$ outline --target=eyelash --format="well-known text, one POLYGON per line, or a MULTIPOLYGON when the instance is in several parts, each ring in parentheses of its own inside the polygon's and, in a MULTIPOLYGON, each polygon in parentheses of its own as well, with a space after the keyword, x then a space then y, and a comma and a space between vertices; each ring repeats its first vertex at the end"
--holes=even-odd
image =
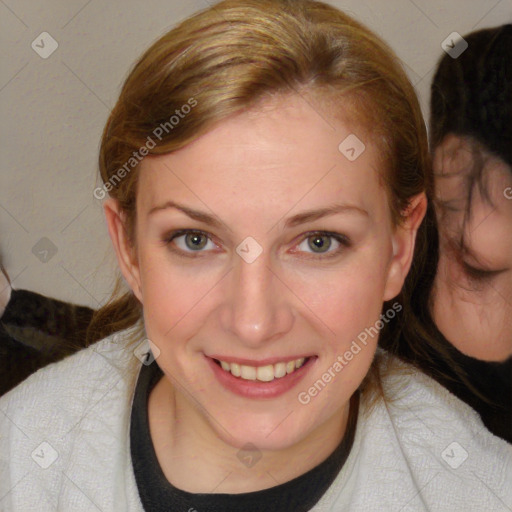
POLYGON ((461 263, 464 270, 467 276, 471 279, 476 282, 480 282, 484 281, 489 280, 503 272, 503 270, 487 270, 481 269, 474 267, 463 261, 461 263))
MULTIPOLYGON (((314 236, 326 236, 334 239, 341 245, 333 251, 326 253, 315 255, 312 253, 305 259, 320 260, 324 260, 338 256, 344 249, 351 247, 352 244, 349 238, 338 233, 323 231, 313 231, 304 234, 300 241, 297 245, 314 236)), ((170 250, 181 257, 192 258, 203 257, 198 255, 194 255, 194 252, 199 253, 206 251, 185 251, 174 248, 171 244, 175 239, 188 234, 195 234, 204 236, 212 241, 210 235, 204 231, 192 229, 182 229, 170 233, 163 240, 165 244, 169 246, 170 250)))

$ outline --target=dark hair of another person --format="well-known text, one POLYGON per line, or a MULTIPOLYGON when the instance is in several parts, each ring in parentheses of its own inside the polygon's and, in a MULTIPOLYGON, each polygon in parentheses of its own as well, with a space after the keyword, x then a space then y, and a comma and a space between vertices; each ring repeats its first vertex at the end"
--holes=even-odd
POLYGON ((494 28, 480 30, 464 37, 469 46, 456 60, 446 54, 440 61, 431 87, 430 142, 432 152, 441 143, 447 134, 452 134, 469 137, 479 142, 489 151, 512 167, 512 23, 494 28))
MULTIPOLYGON (((471 153, 471 166, 463 171, 466 197, 464 209, 464 220, 459 239, 454 241, 457 250, 461 252, 466 251, 464 240, 464 228, 471 213, 472 199, 477 188, 484 200, 493 206, 485 185, 484 170, 489 157, 498 157, 512 169, 512 24, 477 31, 464 37, 469 47, 455 60, 447 54, 441 59, 431 87, 430 144, 432 153, 449 133, 468 140, 471 153)), ((442 205, 438 205, 440 215, 444 214, 442 205)))
MULTIPOLYGON (((512 23, 494 28, 480 30, 463 37, 469 46, 456 60, 446 53, 441 58, 431 86, 430 123, 429 129, 431 155, 448 134, 458 135, 468 141, 471 149, 471 166, 465 171, 465 192, 464 218, 459 237, 455 242, 456 248, 461 254, 469 249, 464 244, 464 228, 470 216, 472 199, 477 187, 484 200, 491 202, 485 186, 484 169, 489 158, 493 156, 498 157, 512 168, 512 23)), ((427 336, 418 331, 418 343, 424 345, 412 349, 402 336, 385 336, 380 344, 405 359, 415 363, 427 373, 452 389, 464 388, 470 391, 475 398, 468 398, 468 402, 492 406, 491 400, 477 390, 466 373, 455 360, 458 356, 456 351, 437 328, 431 318, 431 298, 422 294, 431 295, 433 272, 438 260, 438 241, 432 228, 430 242, 433 246, 428 256, 433 260, 425 262, 421 280, 415 283, 416 289, 407 293, 411 298, 411 307, 428 331, 427 336), (429 339, 431 343, 423 344, 423 339, 429 339)), ((440 214, 439 219, 443 221, 443 205, 436 205, 440 214)), ((406 286, 412 282, 408 279, 406 286)))
MULTIPOLYGON (((498 157, 512 169, 512 23, 497 27, 480 30, 464 36, 464 40, 469 44, 467 48, 456 60, 446 53, 440 60, 431 87, 430 122, 430 150, 432 155, 447 135, 456 135, 468 142, 471 152, 471 164, 464 170, 464 219, 457 239, 453 240, 455 249, 461 253, 468 251, 464 241, 465 227, 471 213, 472 198, 478 189, 483 199, 493 205, 485 186, 484 169, 489 158, 498 157)), ((437 345, 426 346, 425 350, 430 353, 434 349, 431 369, 428 357, 418 360, 419 364, 426 372, 439 377, 441 382, 457 380, 481 400, 480 407, 492 406, 494 402, 476 390, 463 370, 456 364, 451 367, 445 363, 453 357, 458 358, 456 351, 437 329, 435 336, 442 341, 437 345)), ((400 343, 398 350, 402 355, 410 352, 406 344, 400 343)), ((427 281, 422 289, 430 294, 432 290, 432 281, 427 281)), ((425 307, 424 298, 417 297, 418 301, 412 308, 425 307)), ((437 204, 439 219, 443 223, 443 204, 437 204)), ((431 312, 424 312, 428 318, 431 312)), ((472 404, 474 399, 468 399, 472 404)))

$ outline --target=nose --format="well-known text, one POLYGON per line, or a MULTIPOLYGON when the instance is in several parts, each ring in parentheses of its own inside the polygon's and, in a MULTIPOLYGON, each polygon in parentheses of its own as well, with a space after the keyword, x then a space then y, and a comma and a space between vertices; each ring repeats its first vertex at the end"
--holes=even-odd
POLYGON ((241 258, 237 258, 227 283, 226 293, 221 322, 225 331, 229 332, 242 344, 249 348, 258 348, 264 345, 282 337, 291 330, 294 320, 294 315, 290 291, 271 268, 269 261, 264 252, 253 263, 248 263, 241 258))

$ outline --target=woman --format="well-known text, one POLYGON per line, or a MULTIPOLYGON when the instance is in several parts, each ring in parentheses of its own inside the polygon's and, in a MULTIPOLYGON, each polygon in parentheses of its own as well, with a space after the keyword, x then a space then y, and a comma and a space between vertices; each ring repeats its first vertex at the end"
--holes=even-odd
POLYGON ((412 347, 430 343, 433 327, 420 316, 425 298, 410 291, 431 284, 436 261, 428 258, 428 247, 436 249, 435 218, 427 199, 433 194, 425 130, 414 90, 390 49, 370 31, 336 9, 318 1, 224 1, 186 20, 147 50, 128 77, 105 128, 100 151, 101 196, 109 195, 103 208, 122 274, 131 290, 98 313, 91 327, 91 340, 107 330, 115 334, 35 374, 0 400, 2 453, 9 454, 9 469, 1 478, 0 491, 7 508, 37 509, 45 498, 50 506, 112 510, 279 510, 283 511, 358 510, 487 510, 512 500, 502 481, 512 476, 512 457, 508 445, 485 430, 476 413, 415 368, 377 350, 377 340, 401 340, 412 347))
POLYGON ((512 239, 510 235, 512 224, 512 56, 512 24, 481 30, 463 37, 469 46, 456 60, 446 55, 440 62, 432 84, 430 131, 436 181, 436 206, 440 236, 440 262, 432 293, 434 318, 453 357, 465 372, 470 383, 477 393, 473 393, 454 373, 452 368, 441 361, 444 374, 453 378, 443 380, 444 385, 478 411, 487 427, 496 434, 512 443, 512 239))

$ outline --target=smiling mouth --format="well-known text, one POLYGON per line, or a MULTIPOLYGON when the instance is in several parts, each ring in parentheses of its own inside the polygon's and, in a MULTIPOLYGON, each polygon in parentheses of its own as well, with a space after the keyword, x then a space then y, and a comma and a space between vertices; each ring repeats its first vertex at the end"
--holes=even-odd
POLYGON ((235 363, 230 363, 220 360, 214 359, 212 360, 226 372, 240 379, 250 381, 270 382, 284 377, 294 372, 306 364, 312 357, 307 357, 288 361, 259 367, 243 365, 235 363))

